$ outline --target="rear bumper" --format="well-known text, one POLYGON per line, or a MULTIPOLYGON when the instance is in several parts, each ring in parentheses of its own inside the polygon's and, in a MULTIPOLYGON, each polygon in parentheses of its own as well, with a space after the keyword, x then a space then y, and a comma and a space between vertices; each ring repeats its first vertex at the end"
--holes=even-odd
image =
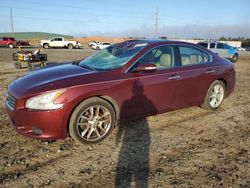
POLYGON ((66 138, 68 134, 67 131, 67 120, 64 116, 65 112, 64 108, 56 110, 46 111, 31 111, 24 109, 17 109, 11 110, 6 104, 6 110, 9 116, 9 121, 18 132, 23 135, 34 138, 39 139, 51 140, 58 139, 62 139, 66 138))

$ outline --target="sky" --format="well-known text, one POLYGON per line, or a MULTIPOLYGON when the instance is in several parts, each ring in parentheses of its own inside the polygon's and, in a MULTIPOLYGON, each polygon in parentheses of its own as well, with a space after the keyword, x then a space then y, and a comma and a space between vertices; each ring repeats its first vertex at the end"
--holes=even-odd
POLYGON ((41 1, 29 0, 0 0, 0 32, 11 32, 11 27, 10 8, 12 8, 13 22, 15 32, 47 32, 77 36, 116 36, 114 37, 125 36, 152 37, 166 36, 170 38, 217 38, 222 36, 229 37, 250 37, 250 0, 178 0, 82 0, 45 0, 41 1))

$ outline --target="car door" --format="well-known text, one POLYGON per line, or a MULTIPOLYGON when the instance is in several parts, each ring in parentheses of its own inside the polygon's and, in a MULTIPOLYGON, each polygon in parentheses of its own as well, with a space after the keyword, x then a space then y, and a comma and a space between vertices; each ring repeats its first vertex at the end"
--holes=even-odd
POLYGON ((126 116, 129 117, 141 117, 139 116, 154 114, 178 108, 178 106, 180 99, 179 72, 179 68, 176 65, 176 54, 175 56, 176 47, 168 45, 157 47, 149 51, 139 59, 127 74, 127 82, 125 90, 131 90, 128 92, 128 101, 132 101, 126 103, 126 116), (157 65, 157 70, 153 72, 137 72, 136 67, 142 63, 151 63, 157 65))
POLYGON ((225 43, 222 43, 218 42, 216 48, 216 50, 219 55, 220 56, 226 58, 230 58, 230 56, 228 54, 228 49, 225 47, 227 46, 223 44, 225 43))
POLYGON ((180 106, 181 108, 194 105, 198 105, 202 104, 205 97, 208 89, 211 84, 216 77, 216 73, 218 72, 218 68, 214 62, 211 55, 201 49, 197 48, 193 46, 187 46, 183 45, 178 47, 181 59, 181 65, 179 75, 180 77, 179 81, 180 95, 180 106))
POLYGON ((50 39, 49 45, 52 47, 55 47, 56 45, 56 38, 51 38, 53 39, 50 39))
POLYGON ((64 42, 62 38, 56 38, 56 46, 59 47, 63 47, 64 46, 64 42))

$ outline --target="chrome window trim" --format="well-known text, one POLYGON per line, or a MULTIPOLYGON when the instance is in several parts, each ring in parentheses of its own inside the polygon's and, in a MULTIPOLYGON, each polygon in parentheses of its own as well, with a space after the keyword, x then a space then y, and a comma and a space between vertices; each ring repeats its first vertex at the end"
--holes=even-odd
POLYGON ((197 65, 206 64, 214 62, 213 61, 213 56, 204 50, 200 48, 195 46, 189 45, 183 44, 185 45, 180 45, 177 47, 187 47, 185 46, 200 50, 201 51, 209 56, 209 60, 210 61, 201 63, 186 65, 182 65, 182 61, 181 63, 181 67, 185 67, 197 65))
MULTIPOLYGON (((197 49, 203 52, 204 53, 205 53, 209 56, 209 60, 208 62, 200 63, 201 64, 212 63, 213 61, 213 56, 209 53, 207 52, 203 49, 198 46, 195 46, 187 44, 162 44, 160 45, 159 45, 153 48, 151 48, 141 55, 141 57, 140 57, 130 66, 128 68, 125 72, 125 73, 129 73, 129 71, 140 59, 150 51, 156 48, 164 46, 177 46, 178 48, 182 46, 187 47, 185 46, 197 49)), ((181 66, 179 67, 184 67, 188 66, 199 65, 199 64, 186 65, 182 65, 182 61, 181 63, 181 66)), ((171 67, 167 69, 173 68, 177 68, 175 67, 171 67)), ((165 68, 164 70, 166 70, 165 68)))

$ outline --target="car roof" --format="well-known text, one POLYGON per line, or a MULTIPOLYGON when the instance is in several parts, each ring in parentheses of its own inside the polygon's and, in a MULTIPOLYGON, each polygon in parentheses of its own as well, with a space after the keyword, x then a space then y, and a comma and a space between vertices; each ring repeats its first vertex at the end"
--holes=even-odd
POLYGON ((148 45, 152 45, 167 44, 178 44, 182 45, 180 44, 187 45, 194 45, 196 44, 186 42, 173 40, 157 39, 140 39, 136 40, 128 40, 123 42, 127 42, 142 43, 147 43, 148 45))

